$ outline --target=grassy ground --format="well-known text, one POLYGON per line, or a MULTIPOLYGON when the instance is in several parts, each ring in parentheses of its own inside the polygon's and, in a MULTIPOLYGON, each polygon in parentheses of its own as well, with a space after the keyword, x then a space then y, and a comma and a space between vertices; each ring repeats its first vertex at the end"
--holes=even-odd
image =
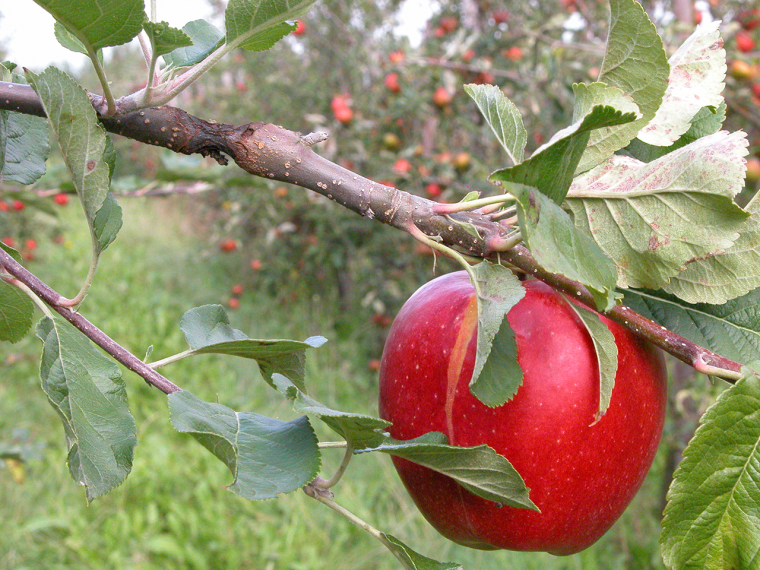
MULTIPOLYGON (((20 436, 41 452, 25 465, 24 482, 20 485, 0 463, 0 570, 77 568, 130 570, 167 569, 335 570, 394 569, 399 565, 374 539, 300 492, 263 502, 248 502, 222 488, 232 479, 224 466, 192 440, 175 432, 168 423, 166 399, 133 374, 125 372, 131 407, 138 423, 139 441, 133 471, 124 485, 87 506, 83 491, 68 477, 62 427, 38 385, 39 342, 31 337, 14 346, 0 346, 0 442, 20 436)), ((210 254, 189 220, 193 202, 179 200, 146 202, 125 200, 125 229, 104 256, 94 287, 81 310, 87 317, 139 356, 152 344, 154 361, 186 348, 178 325, 181 314, 195 305, 223 302, 244 259, 210 254)), ((660 568, 657 544, 658 526, 652 515, 659 499, 659 482, 656 468, 623 519, 595 546, 575 556, 559 558, 543 554, 475 551, 453 545, 431 530, 406 496, 388 457, 358 456, 336 491, 338 501, 367 521, 435 559, 458 561, 469 570, 521 568, 527 570, 660 568)), ((290 420, 292 413, 262 381, 254 365, 241 359, 201 356, 172 365, 163 371, 169 378, 207 401, 217 400, 233 408, 290 420)), ((359 346, 331 343, 310 354, 308 381, 314 397, 338 409, 374 414, 376 380, 358 360, 359 346)), ((258 296, 248 288, 239 311, 232 314, 233 325, 253 337, 303 339, 318 333, 330 338, 330 307, 301 302, 286 306, 258 296)), ((71 248, 41 244, 41 262, 31 268, 61 293, 73 296, 87 267, 87 238, 70 205, 65 212, 71 248)), ((325 475, 330 475, 342 452, 327 450, 323 461, 325 475)))

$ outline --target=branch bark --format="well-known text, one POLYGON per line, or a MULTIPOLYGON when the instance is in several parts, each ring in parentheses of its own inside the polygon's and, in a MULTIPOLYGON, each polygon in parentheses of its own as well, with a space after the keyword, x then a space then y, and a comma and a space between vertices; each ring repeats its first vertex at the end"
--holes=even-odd
MULTIPOLYGON (((146 143, 164 147, 179 153, 209 156, 226 165, 228 156, 241 168, 252 175, 293 184, 312 190, 363 216, 408 232, 418 230, 448 246, 474 257, 504 261, 568 294, 595 310, 593 298, 581 284, 543 270, 525 247, 517 246, 502 252, 499 247, 507 238, 510 229, 483 212, 475 211, 441 214, 436 211, 438 203, 370 180, 331 162, 313 151, 312 145, 325 137, 297 133, 272 124, 258 123, 236 126, 206 121, 177 108, 161 106, 101 120, 107 131, 146 143)), ((741 365, 691 342, 623 306, 617 306, 605 315, 701 372, 720 376, 730 381, 740 378, 741 365)), ((0 108, 29 114, 45 116, 41 105, 30 86, 0 82, 0 108)), ((66 315, 55 305, 57 297, 48 302, 67 319, 79 317, 69 311, 66 315)), ((35 288, 15 274, 19 269, 3 263, 9 271, 36 292, 35 288)))

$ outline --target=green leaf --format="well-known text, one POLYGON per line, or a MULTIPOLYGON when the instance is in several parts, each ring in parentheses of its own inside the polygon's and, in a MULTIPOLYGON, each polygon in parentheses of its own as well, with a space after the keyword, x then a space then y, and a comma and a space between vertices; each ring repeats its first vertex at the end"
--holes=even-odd
POLYGON ((231 327, 227 313, 221 305, 206 305, 188 311, 182 318, 180 328, 184 332, 192 354, 206 354, 210 353, 232 355, 256 360, 265 379, 271 386, 276 387, 272 379, 274 373, 282 374, 291 381, 301 390, 306 391, 304 383, 305 373, 305 353, 306 349, 319 347, 326 342, 326 338, 315 336, 302 342, 289 340, 260 340, 248 338, 244 333, 231 327))
MULTIPOLYGON (((610 32, 600 74, 599 81, 620 89, 636 103, 642 116, 634 122, 608 130, 596 131, 590 135, 589 146, 594 147, 603 140, 606 149, 623 149, 655 115, 661 103, 667 87, 670 70, 661 38, 641 5, 634 0, 611 0, 610 32)), ((577 172, 585 172, 600 163, 593 161, 594 155, 587 155, 586 159, 581 161, 577 172)), ((603 154, 596 158, 604 159, 603 154)))
POLYGON ((154 57, 163 56, 177 49, 194 45, 193 41, 184 31, 172 27, 166 22, 152 22, 146 21, 144 24, 144 30, 151 43, 154 57))
POLYGON ((519 164, 523 160, 524 152, 527 141, 527 135, 520 112, 517 108, 504 94, 499 86, 487 85, 468 84, 463 87, 467 93, 476 103, 481 113, 506 152, 513 165, 519 164))
POLYGON ((306 13, 316 0, 230 0, 225 11, 226 41, 232 48, 239 47, 256 51, 268 49, 280 39, 295 29, 294 25, 287 22, 296 19, 306 13))
POLYGON ((13 248, 0 241, 0 249, 1 249, 10 255, 13 259, 19 263, 22 263, 22 258, 19 252, 13 248))
POLYGON ((503 404, 514 396, 522 383, 523 375, 517 360, 517 346, 514 334, 505 316, 525 295, 525 290, 515 275, 505 267, 484 261, 471 268, 476 278, 475 288, 477 293, 478 313, 477 344, 476 358, 470 385, 470 392, 488 406, 495 407, 503 404))
POLYGON ((388 421, 366 415, 343 412, 334 410, 327 407, 306 395, 284 376, 274 373, 273 381, 279 391, 293 402, 293 408, 296 413, 304 413, 316 416, 344 439, 356 450, 380 446, 388 437, 384 430, 391 425, 388 421))
POLYGON ((635 311, 695 343, 723 356, 744 364, 760 359, 760 288, 741 297, 730 301, 723 305, 690 304, 661 291, 625 291, 624 304, 635 311))
MULTIPOLYGON (((44 118, 8 111, 0 110, 0 180, 13 181, 23 184, 32 184, 44 174, 46 169, 45 164, 50 151, 48 127, 44 118)), ((0 66, 0 80, 8 82, 25 83, 23 77, 13 73, 4 66, 0 66)))
POLYGON ((69 469, 74 480, 86 487, 87 500, 91 500, 108 492, 123 482, 131 470, 134 448, 137 442, 135 422, 128 408, 125 386, 117 365, 103 356, 88 339, 61 318, 44 318, 37 327, 37 335, 43 343, 40 373, 43 388, 50 402, 62 420, 69 449, 68 458, 69 469))
POLYGON ((95 216, 93 223, 93 230, 99 251, 101 252, 107 248, 115 239, 122 226, 122 210, 110 191, 103 204, 95 216))
POLYGON ((34 309, 34 305, 30 297, 16 287, 0 279, 0 341, 18 342, 31 330, 34 309))
POLYGON ((225 40, 225 35, 213 25, 203 20, 194 20, 183 26, 182 31, 192 40, 192 45, 175 49, 170 53, 164 56, 165 64, 175 67, 185 67, 194 65, 204 59, 211 53, 223 44, 225 40))
MULTIPOLYGON (((637 118, 641 116, 638 107, 629 96, 625 95, 619 88, 596 82, 589 84, 573 84, 575 98, 573 122, 576 122, 590 111, 595 105, 608 105, 626 113, 634 113, 637 118)), ((588 170, 589 166, 599 164, 608 159, 613 153, 619 149, 619 141, 616 135, 620 129, 616 126, 608 126, 597 130, 590 136, 588 145, 576 168, 576 173, 588 170)))
POLYGON ((624 112, 607 105, 595 105, 586 114, 579 118, 570 126, 556 133, 551 140, 541 147, 527 160, 513 167, 495 171, 490 177, 493 180, 523 184, 534 187, 558 204, 562 202, 570 186, 577 167, 589 142, 589 135, 595 129, 628 123, 636 119, 636 114, 632 112, 624 112))
POLYGON ((624 150, 633 157, 644 162, 650 162, 687 145, 703 137, 714 134, 720 130, 726 117, 727 106, 724 102, 716 108, 708 107, 702 108, 693 118, 689 130, 672 145, 666 147, 649 145, 635 138, 624 150))
POLYGON ((693 118, 704 107, 718 108, 723 102, 722 92, 725 86, 726 62, 726 55, 718 28, 720 21, 715 21, 698 27, 673 55, 669 60, 670 72, 667 88, 663 100, 654 117, 639 133, 637 138, 650 145, 666 147, 672 144, 690 129, 693 118))
POLYGON ((701 303, 722 304, 729 300, 740 296, 760 287, 760 195, 757 194, 746 208, 750 215, 737 240, 732 247, 715 255, 697 259, 689 263, 684 270, 675 275, 663 289, 690 303, 701 303))
POLYGON ((106 154, 109 144, 109 140, 103 128, 100 124, 87 94, 71 77, 56 68, 50 67, 38 75, 27 71, 31 85, 39 96, 59 144, 65 162, 84 207, 88 222, 92 230, 95 217, 108 196, 110 184, 110 168, 106 154))
POLYGON ((186 391, 177 391, 168 396, 172 424, 177 431, 190 434, 227 466, 234 477, 234 481, 228 489, 250 500, 260 500, 272 498, 279 493, 288 493, 298 489, 315 478, 320 466, 320 455, 315 434, 305 416, 289 422, 274 419, 253 413, 239 413, 223 405, 205 402, 186 391))
POLYGON ((610 403, 618 366, 618 351, 614 336, 607 326, 601 320, 599 314, 584 307, 572 303, 568 299, 568 303, 581 319, 592 340, 595 348, 600 378, 600 395, 599 406, 595 421, 599 420, 607 410, 610 403))
POLYGON ((519 474, 507 459, 486 445, 467 447, 449 446, 445 434, 437 432, 431 432, 412 440, 400 441, 389 438, 381 446, 357 451, 361 453, 379 451, 408 460, 450 477, 467 490, 478 496, 491 501, 518 508, 525 508, 538 511, 538 507, 530 500, 527 487, 519 474))
POLYGON ((760 379, 753 373, 748 371, 748 376, 721 394, 717 401, 704 415, 694 437, 684 452, 684 457, 676 472, 668 494, 668 503, 665 509, 660 540, 666 567, 680 570, 699 569, 755 569, 760 561, 760 516, 757 511, 760 499, 760 379))
POLYGON ((733 202, 734 195, 743 188, 743 159, 747 143, 743 132, 729 134, 723 131, 701 139, 646 165, 629 157, 615 156, 605 164, 576 178, 564 204, 572 211, 576 226, 594 240, 604 252, 616 262, 619 287, 661 288, 688 263, 730 248, 736 240, 749 215, 733 202))
POLYGON ((414 551, 396 538, 383 532, 382 535, 390 544, 391 550, 401 562, 406 570, 464 570, 461 565, 454 563, 442 563, 426 557, 414 551))
POLYGON ((616 302, 615 285, 616 276, 615 265, 591 238, 576 228, 568 214, 543 194, 525 186, 512 185, 509 190, 517 198, 518 220, 522 236, 535 259, 546 270, 555 273, 560 273, 585 285, 594 297, 597 307, 604 311, 611 309, 616 302))
POLYGON ((84 54, 88 46, 93 52, 104 47, 120 45, 128 42, 141 31, 146 17, 144 9, 144 0, 33 0, 47 11, 76 38, 85 48, 84 54))

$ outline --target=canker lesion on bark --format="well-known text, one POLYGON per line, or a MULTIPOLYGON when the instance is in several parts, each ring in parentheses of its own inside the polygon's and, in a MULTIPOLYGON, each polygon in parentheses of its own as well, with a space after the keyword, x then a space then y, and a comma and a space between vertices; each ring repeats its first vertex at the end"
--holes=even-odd
MULTIPOLYGON (((413 227, 427 236, 470 257, 486 259, 506 264, 544 281, 596 310, 594 299, 582 285, 563 276, 545 271, 523 245, 514 245, 504 252, 498 247, 508 239, 510 229, 491 214, 492 209, 439 213, 438 203, 370 180, 326 159, 314 151, 312 146, 326 137, 322 133, 301 134, 273 124, 258 122, 237 126, 204 120, 175 107, 165 105, 100 119, 104 127, 109 132, 186 155, 199 154, 226 166, 230 159, 246 172, 267 179, 298 185, 318 193, 358 214, 408 232, 413 227)), ((620 304, 607 312, 606 316, 701 372, 734 381, 742 377, 740 364, 699 346, 620 304)), ((41 102, 32 88, 26 85, 0 82, 0 109, 45 117, 41 102)), ((22 281, 3 260, 4 252, 0 252, 0 262, 9 274, 22 281)), ((94 107, 99 108, 99 97, 92 95, 94 107)))

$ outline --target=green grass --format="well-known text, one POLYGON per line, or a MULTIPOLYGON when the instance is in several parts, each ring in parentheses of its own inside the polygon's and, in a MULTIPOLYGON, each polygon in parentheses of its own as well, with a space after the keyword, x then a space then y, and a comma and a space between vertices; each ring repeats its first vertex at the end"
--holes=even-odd
MULTIPOLYGON (((249 502, 223 489, 232 479, 225 467, 192 439, 175 432, 169 424, 165 397, 132 373, 124 371, 139 439, 132 473, 120 487, 87 506, 83 490, 69 478, 62 426, 38 385, 39 342, 31 336, 18 344, 0 349, 0 443, 19 431, 41 452, 24 465, 24 484, 18 484, 0 462, 0 570, 77 568, 90 569, 382 570, 399 568, 396 561, 375 539, 300 492, 262 502, 249 502)), ((184 311, 201 304, 224 302, 233 281, 241 278, 246 262, 235 254, 221 256, 207 246, 195 228, 192 199, 125 201, 125 227, 116 242, 105 252, 93 288, 82 308, 83 314, 140 357, 152 344, 154 361, 186 348, 178 323, 184 311)), ((336 501, 385 532, 389 532, 427 556, 460 562, 468 569, 601 569, 662 568, 657 549, 658 525, 652 514, 659 497, 659 476, 656 468, 625 516, 597 545, 575 556, 558 558, 546 554, 474 551, 452 544, 430 528, 407 497, 387 456, 357 456, 336 491, 336 501)), ((293 413, 261 379, 255 365, 242 359, 201 356, 170 365, 162 371, 173 381, 207 401, 218 401, 240 411, 251 411, 291 420, 293 413)), ((366 369, 362 348, 350 342, 332 343, 309 353, 308 380, 313 397, 336 408, 374 415, 376 380, 366 369)), ((233 325, 252 337, 303 339, 318 333, 331 339, 331 309, 320 303, 274 301, 256 293, 254 280, 249 280, 240 310, 231 315, 233 325)), ((87 270, 89 241, 71 205, 64 211, 70 248, 43 243, 39 261, 30 267, 62 294, 73 295, 87 270)), ((325 450, 323 459, 324 475, 329 476, 340 459, 341 451, 325 450)), ((316 425, 320 438, 333 439, 332 433, 316 425)))

